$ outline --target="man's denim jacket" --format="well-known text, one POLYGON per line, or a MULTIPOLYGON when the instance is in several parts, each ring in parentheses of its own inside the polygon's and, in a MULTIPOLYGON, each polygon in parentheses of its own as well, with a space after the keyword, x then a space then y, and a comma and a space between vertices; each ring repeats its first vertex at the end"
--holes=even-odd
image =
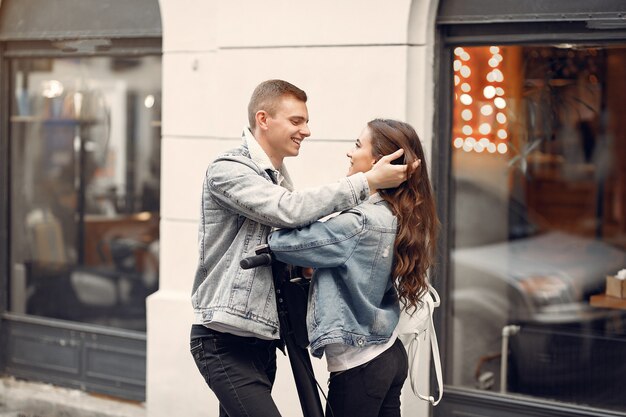
POLYGON ((267 241, 267 236, 272 228, 294 228, 309 224, 331 213, 353 207, 368 198, 369 190, 366 178, 363 174, 351 176, 331 184, 299 191, 291 191, 273 183, 272 170, 264 170, 252 160, 246 140, 254 140, 248 132, 241 147, 222 154, 207 169, 203 185, 201 215, 199 227, 199 261, 192 289, 192 303, 196 319, 204 324, 217 323, 236 328, 262 338, 279 339, 279 325, 271 270, 269 266, 246 270, 240 269, 240 259, 253 255, 256 246, 267 241))
POLYGON ((276 259, 289 264, 316 268, 311 284, 307 316, 308 333, 312 355, 321 357, 326 345, 336 343, 359 347, 387 342, 396 326, 399 316, 399 304, 397 294, 391 280, 394 255, 394 244, 397 231, 397 220, 379 194, 374 194, 369 200, 352 209, 347 210, 325 222, 317 222, 306 227, 292 230, 279 230, 270 234, 269 241, 270 247, 276 259))

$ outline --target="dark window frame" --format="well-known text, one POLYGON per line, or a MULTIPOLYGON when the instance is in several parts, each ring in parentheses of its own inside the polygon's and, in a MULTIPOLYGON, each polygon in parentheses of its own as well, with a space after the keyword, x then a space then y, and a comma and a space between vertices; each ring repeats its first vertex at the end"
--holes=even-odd
MULTIPOLYGON (((504 22, 500 19, 478 18, 473 22, 451 19, 437 21, 435 46, 435 96, 437 112, 433 150, 437 163, 433 165, 433 179, 439 214, 442 225, 438 244, 439 254, 433 273, 435 286, 444 299, 450 299, 451 292, 450 261, 450 246, 452 239, 451 215, 454 201, 450 193, 452 176, 451 165, 452 92, 453 84, 451 71, 453 50, 456 46, 471 46, 567 43, 591 45, 605 45, 613 43, 626 43, 626 24, 622 25, 626 11, 615 25, 597 24, 606 20, 590 18, 586 21, 563 15, 560 21, 535 18, 530 20, 526 17, 518 21, 504 22)), ((436 417, 445 417, 462 412, 475 415, 565 417, 626 416, 626 413, 517 396, 481 391, 455 386, 445 385, 443 402, 430 413, 436 417)), ((444 309, 435 320, 439 342, 444 353, 443 357, 452 358, 451 345, 447 342, 452 339, 452 306, 444 302, 444 309)), ((445 380, 450 378, 453 364, 451 360, 443 362, 445 380)), ((431 385, 435 383, 432 377, 431 385)))

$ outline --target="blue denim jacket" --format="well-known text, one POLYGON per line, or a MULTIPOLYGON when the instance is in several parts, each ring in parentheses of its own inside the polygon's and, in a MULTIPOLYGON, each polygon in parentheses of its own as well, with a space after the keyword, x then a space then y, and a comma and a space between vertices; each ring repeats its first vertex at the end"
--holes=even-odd
POLYGON ((291 191, 273 183, 270 170, 264 170, 253 160, 246 140, 255 140, 248 131, 241 147, 222 154, 210 164, 206 172, 202 194, 201 216, 198 236, 199 260, 192 289, 192 303, 197 321, 203 324, 217 323, 236 328, 243 332, 271 339, 279 338, 279 326, 271 268, 264 267, 248 270, 241 269, 239 263, 243 257, 254 255, 254 250, 257 245, 265 242, 272 227, 294 228, 308 224, 331 213, 353 207, 368 198, 369 188, 365 176, 361 174, 342 179, 336 183, 300 191, 291 191))
POLYGON ((396 326, 399 316, 399 302, 391 279, 393 263, 394 243, 397 231, 397 220, 379 194, 374 194, 369 200, 352 209, 345 211, 325 222, 317 222, 306 227, 292 230, 279 230, 270 234, 268 241, 276 259, 289 264, 316 268, 310 287, 307 323, 311 351, 314 356, 321 357, 326 345, 336 343, 359 347, 387 342, 396 326))

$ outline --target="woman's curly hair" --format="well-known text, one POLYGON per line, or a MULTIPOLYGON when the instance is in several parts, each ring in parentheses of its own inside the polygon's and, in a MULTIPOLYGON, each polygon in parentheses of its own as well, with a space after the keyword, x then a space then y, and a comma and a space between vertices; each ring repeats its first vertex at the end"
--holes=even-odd
POLYGON ((439 224, 432 190, 420 140, 414 129, 408 123, 387 119, 376 119, 369 122, 368 126, 371 136, 372 151, 375 158, 390 154, 400 148, 404 149, 404 155, 392 163, 408 164, 407 181, 396 188, 378 190, 383 199, 387 201, 398 220, 398 229, 394 247, 394 262, 393 271, 394 283, 400 301, 407 310, 414 309, 419 305, 421 297, 427 290, 427 273, 434 261, 437 232, 439 224), (414 170, 411 165, 417 158, 422 162, 414 170))

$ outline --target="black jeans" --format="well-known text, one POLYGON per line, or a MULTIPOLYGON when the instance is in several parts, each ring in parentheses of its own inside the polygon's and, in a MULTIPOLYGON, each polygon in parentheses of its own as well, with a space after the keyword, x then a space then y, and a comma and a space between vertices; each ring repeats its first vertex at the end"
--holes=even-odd
POLYGON ((370 361, 360 366, 343 371, 331 373, 326 413, 326 417, 400 417, 400 396, 401 390, 408 373, 408 361, 406 351, 399 338, 389 349, 370 361))
POLYGON ((280 417, 280 414, 271 396, 271 391, 276 375, 276 349, 279 341, 271 341, 248 337, 241 337, 212 330, 200 325, 193 325, 191 330, 190 351, 200 372, 220 402, 219 417, 280 417))

